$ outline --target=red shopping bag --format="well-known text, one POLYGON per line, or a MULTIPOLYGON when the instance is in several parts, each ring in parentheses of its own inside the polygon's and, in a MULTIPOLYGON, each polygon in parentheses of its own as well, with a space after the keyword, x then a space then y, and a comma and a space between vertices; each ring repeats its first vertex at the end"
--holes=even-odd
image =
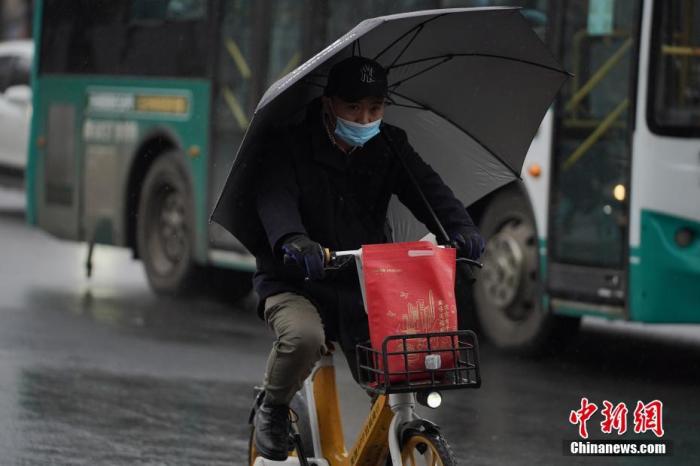
MULTIPOLYGON (((456 254, 454 249, 438 247, 428 242, 412 242, 362 246, 362 258, 366 305, 368 314, 370 339, 373 349, 382 351, 382 343, 387 336, 453 331, 457 331, 457 310, 454 292, 456 254)), ((427 338, 410 338, 405 340, 391 340, 386 352, 408 352, 407 358, 402 355, 392 355, 388 357, 388 369, 390 382, 405 380, 407 375, 393 374, 408 371, 418 371, 410 373, 409 380, 418 380, 432 377, 426 370, 425 360, 428 353, 415 352, 429 349, 427 338)), ((430 337, 430 354, 439 354, 442 369, 454 367, 454 354, 450 351, 431 351, 453 347, 452 337, 430 337)))

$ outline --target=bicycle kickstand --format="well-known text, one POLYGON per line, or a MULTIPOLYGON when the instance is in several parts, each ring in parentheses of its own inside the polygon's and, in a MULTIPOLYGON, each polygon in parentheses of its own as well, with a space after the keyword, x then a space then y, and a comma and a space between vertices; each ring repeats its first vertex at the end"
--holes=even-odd
POLYGON ((298 459, 301 466, 309 466, 306 455, 303 448, 301 437, 298 433, 294 432, 292 435, 293 440, 297 454, 298 459))

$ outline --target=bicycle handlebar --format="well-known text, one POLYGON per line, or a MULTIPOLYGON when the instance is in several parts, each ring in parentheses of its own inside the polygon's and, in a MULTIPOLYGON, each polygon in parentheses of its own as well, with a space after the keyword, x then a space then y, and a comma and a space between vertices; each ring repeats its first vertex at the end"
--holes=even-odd
MULTIPOLYGON (((347 264, 349 261, 341 258, 348 258, 349 256, 356 257, 361 257, 363 249, 337 251, 333 251, 328 248, 323 248, 324 260, 324 267, 327 269, 332 269, 341 267, 347 264)), ((483 263, 479 262, 479 261, 463 257, 457 257, 457 262, 462 262, 474 267, 483 268, 483 263)), ((286 254, 283 257, 283 261, 284 265, 292 265, 296 264, 295 260, 290 256, 286 254)), ((442 248, 446 246, 438 246, 442 248)))
MULTIPOLYGON (((339 257, 350 256, 357 257, 362 255, 362 249, 353 250, 337 251, 332 251, 324 247, 324 254, 326 258, 330 258, 326 262, 326 266, 333 264, 339 257)), ((479 261, 463 257, 457 257, 457 262, 462 262, 467 264, 479 268, 483 268, 483 263, 479 262, 479 261)), ((446 247, 444 246, 437 246, 440 247, 446 247)))

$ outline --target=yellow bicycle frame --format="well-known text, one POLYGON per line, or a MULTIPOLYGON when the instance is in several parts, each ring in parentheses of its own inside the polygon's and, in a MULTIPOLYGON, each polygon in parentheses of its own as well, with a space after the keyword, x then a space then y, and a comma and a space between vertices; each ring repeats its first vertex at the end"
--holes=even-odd
POLYGON ((310 381, 313 389, 320 442, 321 453, 331 466, 376 466, 384 464, 388 451, 387 438, 389 434, 389 428, 394 414, 390 408, 387 396, 381 395, 376 398, 350 453, 348 453, 345 443, 343 434, 334 366, 332 360, 332 353, 325 356, 311 376, 310 381))

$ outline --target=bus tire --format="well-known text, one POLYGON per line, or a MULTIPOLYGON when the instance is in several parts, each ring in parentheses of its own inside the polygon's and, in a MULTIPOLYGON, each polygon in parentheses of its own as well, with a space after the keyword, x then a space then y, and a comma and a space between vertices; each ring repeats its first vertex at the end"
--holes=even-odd
POLYGON ((167 295, 185 295, 198 288, 201 271, 194 259, 195 235, 195 226, 192 188, 184 162, 185 156, 176 150, 160 155, 151 166, 142 185, 139 201, 137 223, 137 246, 139 256, 143 262, 150 287, 158 294, 167 295))
POLYGON ((476 313, 482 332, 499 349, 525 354, 538 354, 558 349, 574 335, 581 319, 554 315, 543 307, 541 296, 538 235, 530 206, 522 194, 514 190, 507 190, 495 198, 486 208, 480 222, 480 230, 487 242, 483 259, 484 267, 478 272, 474 290, 476 313))

